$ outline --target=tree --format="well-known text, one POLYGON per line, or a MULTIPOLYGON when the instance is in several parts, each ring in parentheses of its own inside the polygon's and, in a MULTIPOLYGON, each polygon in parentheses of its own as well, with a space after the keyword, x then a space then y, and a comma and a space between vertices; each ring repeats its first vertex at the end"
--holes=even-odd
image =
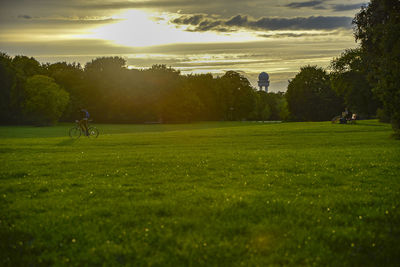
POLYGON ((69 101, 69 95, 55 83, 53 79, 49 77, 41 75, 35 75, 27 79, 25 90, 25 99, 22 105, 23 112, 30 122, 39 125, 50 125, 56 123, 61 116, 69 101))
POLYGON ((10 107, 13 113, 13 123, 26 123, 25 117, 22 111, 22 107, 25 96, 25 90, 26 82, 27 78, 36 75, 43 74, 44 70, 38 61, 32 57, 28 57, 19 55, 12 58, 12 65, 14 70, 15 76, 15 83, 12 89, 11 94, 11 98, 10 107))
POLYGON ((287 101, 283 93, 267 93, 263 91, 256 92, 257 97, 256 100, 256 104, 253 113, 253 119, 258 120, 288 120, 289 112, 287 106, 287 101))
POLYGON ((59 63, 49 64, 45 65, 47 71, 47 75, 55 80, 56 83, 69 93, 70 97, 69 103, 60 120, 69 121, 73 121, 78 113, 78 111, 83 107, 87 107, 89 103, 87 103, 90 98, 86 94, 84 84, 83 70, 80 64, 73 63, 69 64, 65 62, 61 62, 59 63))
POLYGON ((294 79, 289 82, 288 89, 286 93, 286 97, 290 114, 294 120, 305 121, 318 121, 329 120, 343 109, 343 100, 335 94, 336 93, 331 89, 329 76, 324 69, 313 66, 306 66, 301 68, 300 72, 296 75, 294 79))
POLYGON ((264 91, 257 91, 256 94, 256 103, 254 108, 253 111, 251 119, 254 120, 260 120, 265 121, 270 119, 271 115, 271 108, 268 102, 268 95, 269 94, 264 91))
POLYGON ((209 73, 207 74, 199 74, 193 75, 193 74, 183 77, 184 81, 184 85, 188 90, 192 94, 197 97, 199 102, 197 106, 198 110, 193 115, 192 120, 220 120, 224 118, 220 113, 219 104, 217 98, 217 91, 218 89, 216 79, 209 73))
POLYGON ((84 93, 81 97, 81 101, 85 104, 97 121, 109 122, 118 120, 117 112, 113 112, 120 108, 122 103, 117 100, 127 97, 121 92, 128 86, 126 80, 126 73, 127 69, 125 67, 126 63, 125 59, 118 57, 101 57, 93 60, 85 65, 84 76, 85 82, 84 89, 84 93))
POLYGON ((200 100, 194 92, 189 87, 185 86, 181 86, 176 88, 169 94, 165 96, 165 99, 163 99, 163 103, 162 118, 164 122, 189 122, 195 119, 202 108, 202 104, 200 100))
POLYGON ((14 67, 19 73, 25 77, 29 77, 35 75, 44 74, 44 69, 43 69, 38 61, 32 57, 31 58, 24 56, 22 56, 18 55, 13 58, 12 62, 14 67))
POLYGON ((333 89, 335 90, 337 94, 343 97, 346 106, 353 112, 365 117, 370 117, 376 115, 377 110, 381 103, 377 100, 372 91, 372 87, 367 78, 367 71, 363 51, 359 48, 357 49, 348 49, 337 58, 332 61, 331 64, 332 71, 330 75, 333 89))
POLYGON ((288 107, 288 103, 283 93, 279 92, 276 94, 279 96, 276 101, 276 106, 279 113, 278 116, 278 120, 282 120, 285 121, 289 119, 290 113, 288 107))
POLYGON ((223 107, 225 119, 232 120, 241 120, 249 118, 255 106, 255 92, 251 86, 249 81, 245 77, 238 73, 234 71, 228 71, 221 77, 220 82, 220 98, 222 98, 220 102, 223 107))
MULTIPOLYGON (((187 91, 179 90, 182 85, 182 78, 179 71, 165 65, 154 65, 149 69, 145 73, 147 84, 146 92, 152 103, 152 108, 156 115, 158 121, 162 121, 181 120, 174 115, 178 115, 177 111, 173 111, 171 104, 177 100, 177 97, 181 99, 185 98, 187 95, 187 91), (178 91, 185 92, 181 95, 179 95, 178 91)), ((192 101, 190 100, 188 103, 192 101)))
POLYGON ((12 65, 12 60, 7 54, 0 53, 0 111, 0 122, 7 123, 12 123, 12 118, 13 114, 11 106, 11 97, 12 91, 15 86, 16 80, 16 75, 12 65))
POLYGON ((355 17, 353 21, 355 28, 355 36, 356 40, 361 42, 361 48, 365 56, 368 69, 368 79, 373 85, 373 91, 379 97, 383 104, 385 110, 391 118, 393 128, 398 135, 400 135, 400 33, 400 0, 372 0, 368 6, 362 8, 360 12, 355 17))

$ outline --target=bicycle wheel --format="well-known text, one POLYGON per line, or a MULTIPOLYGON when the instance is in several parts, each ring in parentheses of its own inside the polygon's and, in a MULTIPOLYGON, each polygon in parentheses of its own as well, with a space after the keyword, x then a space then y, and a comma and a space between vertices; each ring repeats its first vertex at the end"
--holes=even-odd
POLYGON ((81 135, 81 129, 77 127, 74 127, 70 129, 69 132, 69 136, 74 139, 78 139, 81 135))
POLYGON ((89 132, 88 137, 97 138, 99 134, 99 132, 97 128, 93 127, 89 127, 88 132, 88 134, 89 132))

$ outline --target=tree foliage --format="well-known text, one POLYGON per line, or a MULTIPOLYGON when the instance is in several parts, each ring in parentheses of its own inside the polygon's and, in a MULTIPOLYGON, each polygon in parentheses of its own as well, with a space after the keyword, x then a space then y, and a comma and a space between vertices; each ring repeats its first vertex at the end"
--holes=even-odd
POLYGON ((396 0, 372 0, 368 6, 362 8, 360 12, 355 17, 353 22, 355 26, 355 37, 357 41, 360 41, 363 54, 365 56, 368 74, 368 79, 373 86, 374 93, 379 97, 383 104, 385 110, 391 118, 393 127, 395 131, 400 134, 400 33, 400 1, 396 0))
POLYGON ((377 110, 380 106, 380 103, 374 95, 372 91, 372 87, 367 78, 367 71, 363 51, 359 48, 355 49, 349 49, 342 53, 340 57, 334 59, 331 63, 332 71, 330 75, 331 77, 332 87, 336 92, 339 95, 343 98, 347 107, 353 112, 362 117, 371 117, 376 115, 377 110))
POLYGON ((10 123, 12 119, 13 115, 11 105, 11 92, 15 86, 16 80, 16 75, 14 70, 12 66, 12 59, 5 54, 1 53, 0 56, 0 114, 0 122, 5 122, 10 123))
POLYGON ((35 59, 22 56, 10 57, 1 53, 0 62, 0 76, 4 82, 0 86, 2 98, 0 105, 2 112, 1 123, 38 123, 45 124, 52 123, 59 118, 64 121, 72 121, 79 118, 79 109, 84 108, 89 110, 92 117, 98 122, 129 123, 156 122, 183 122, 213 120, 245 120, 249 119, 260 120, 280 120, 287 117, 287 108, 282 94, 264 94, 255 90, 244 76, 237 72, 229 71, 220 77, 214 77, 210 74, 182 75, 179 71, 165 65, 154 65, 148 69, 130 69, 126 67, 126 61, 119 57, 103 57, 94 59, 83 67, 79 64, 62 62, 41 65, 35 59), (60 93, 60 87, 68 93, 70 101, 62 101, 64 93, 60 93), (46 101, 48 106, 42 105, 46 101), (65 111, 60 114, 61 109, 65 111))
POLYGON ((35 75, 27 79, 25 90, 25 98, 22 106, 23 112, 27 119, 37 125, 50 125, 56 123, 61 116, 69 100, 69 94, 63 90, 56 84, 52 78, 41 75, 35 75))
POLYGON ((289 82, 288 89, 286 93, 286 97, 289 110, 292 116, 292 119, 302 121, 318 121, 329 120, 340 112, 343 108, 343 102, 341 98, 337 96, 331 87, 329 75, 321 68, 314 66, 306 66, 301 68, 300 72, 296 75, 294 79, 289 82))
POLYGON ((26 79, 30 76, 43 73, 44 69, 40 65, 40 63, 33 58, 29 58, 25 56, 17 56, 12 58, 3 53, 0 53, 0 98, 1 96, 0 105, 1 112, 0 119, 1 123, 13 124, 26 122, 22 110, 22 104, 25 98, 24 94, 26 79))
POLYGON ((68 92, 70 96, 70 100, 61 118, 59 119, 70 121, 75 120, 77 111, 78 110, 85 105, 86 97, 84 85, 83 68, 78 64, 73 63, 69 64, 65 62, 59 62, 61 63, 47 64, 44 66, 47 76, 53 78, 56 83, 62 88, 68 92))
POLYGON ((257 120, 268 121, 268 120, 272 121, 279 120, 289 120, 289 112, 286 99, 284 93, 267 93, 264 91, 257 91, 256 106, 254 112, 254 119, 257 120))
POLYGON ((255 106, 254 89, 252 89, 248 80, 240 74, 236 72, 232 71, 227 71, 219 80, 219 90, 220 92, 219 97, 222 98, 220 103, 223 103, 223 115, 225 119, 232 120, 243 120, 248 119, 255 106))

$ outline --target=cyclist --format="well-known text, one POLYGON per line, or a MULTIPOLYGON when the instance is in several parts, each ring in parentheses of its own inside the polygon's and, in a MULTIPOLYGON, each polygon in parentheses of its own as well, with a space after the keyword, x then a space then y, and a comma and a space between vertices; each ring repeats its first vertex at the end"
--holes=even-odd
POLYGON ((80 111, 82 119, 79 121, 79 125, 87 137, 88 135, 88 121, 90 116, 89 112, 85 109, 81 109, 80 111))

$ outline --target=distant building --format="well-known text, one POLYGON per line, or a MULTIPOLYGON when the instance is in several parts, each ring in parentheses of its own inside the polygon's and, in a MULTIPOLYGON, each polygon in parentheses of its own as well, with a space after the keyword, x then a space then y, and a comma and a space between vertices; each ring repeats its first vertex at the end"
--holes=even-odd
POLYGON ((259 74, 258 85, 260 90, 264 90, 262 89, 265 88, 265 90, 268 94, 268 88, 270 83, 269 80, 269 75, 265 72, 263 72, 259 74))

